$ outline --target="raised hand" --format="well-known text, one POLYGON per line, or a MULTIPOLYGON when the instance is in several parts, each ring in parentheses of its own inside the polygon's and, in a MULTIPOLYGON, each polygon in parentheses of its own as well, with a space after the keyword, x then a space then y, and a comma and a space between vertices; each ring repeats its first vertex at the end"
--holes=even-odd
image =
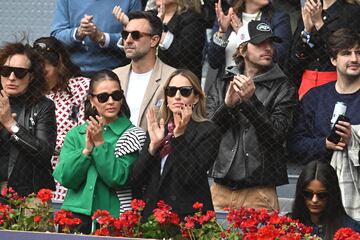
POLYGON ((232 7, 231 9, 230 7, 228 15, 230 15, 230 23, 235 33, 237 33, 240 28, 243 24, 242 21, 237 15, 234 11, 232 7))
POLYGON ((226 32, 230 24, 231 18, 229 12, 230 14, 230 11, 233 11, 232 8, 230 8, 228 13, 226 16, 224 13, 222 9, 221 2, 221 0, 218 0, 217 4, 216 2, 215 5, 215 10, 219 27, 219 31, 223 33, 226 32))
POLYGON ((161 142, 165 136, 164 135, 164 119, 162 118, 158 124, 158 122, 156 117, 155 108, 154 106, 150 106, 148 110, 146 115, 147 121, 147 126, 150 139, 149 150, 150 154, 154 155, 157 150, 160 146, 161 142))
POLYGON ((174 136, 177 137, 183 135, 191 118, 193 105, 189 104, 185 104, 181 109, 181 111, 176 113, 173 113, 174 122, 175 126, 174 131, 174 136))
POLYGON ((304 24, 304 28, 305 32, 311 33, 309 32, 311 32, 314 25, 311 19, 311 14, 309 8, 305 5, 307 5, 307 0, 306 1, 303 8, 301 9, 302 19, 304 24))
POLYGON ((80 20, 80 24, 78 28, 77 27, 76 38, 79 40, 83 40, 86 36, 90 36, 93 34, 94 28, 92 21, 93 20, 93 16, 86 15, 80 20))
POLYGON ((128 24, 129 20, 128 16, 123 12, 120 6, 115 6, 113 9, 112 13, 115 17, 124 27, 128 24))
POLYGON ((165 0, 160 0, 160 6, 159 4, 157 11, 158 9, 158 13, 157 15, 161 20, 162 21, 164 20, 165 14, 165 0))
POLYGON ((0 100, 0 126, 2 126, 9 130, 10 130, 11 126, 15 124, 16 122, 14 116, 11 112, 11 110, 8 96, 3 89, 2 91, 1 89, 0 100))
POLYGON ((307 0, 304 7, 309 13, 312 23, 316 28, 318 30, 322 27, 324 23, 322 19, 322 5, 320 0, 307 0))
POLYGON ((104 143, 103 135, 103 131, 104 121, 102 117, 98 116, 96 116, 96 119, 93 117, 91 115, 87 121, 89 125, 88 125, 87 129, 89 129, 89 133, 93 141, 94 146, 98 146, 104 143))

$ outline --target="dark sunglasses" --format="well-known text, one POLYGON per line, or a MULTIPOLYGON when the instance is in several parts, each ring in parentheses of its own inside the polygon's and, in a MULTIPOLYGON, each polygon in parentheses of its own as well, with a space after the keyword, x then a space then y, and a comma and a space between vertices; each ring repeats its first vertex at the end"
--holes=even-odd
POLYGON ((316 195, 319 200, 323 200, 327 199, 329 195, 328 192, 321 192, 315 193, 311 191, 303 191, 303 194, 304 198, 308 199, 309 200, 313 199, 314 195, 316 195))
POLYGON ((165 95, 170 97, 174 97, 179 89, 180 93, 183 97, 187 97, 190 96, 193 90, 193 87, 191 86, 176 87, 172 86, 169 86, 165 88, 165 95))
POLYGON ((122 34, 122 39, 125 40, 128 38, 129 34, 130 34, 132 39, 135 40, 137 40, 141 38, 141 37, 148 36, 153 36, 153 34, 149 33, 142 32, 138 31, 134 31, 130 32, 124 30, 123 32, 122 30, 121 36, 122 34))
POLYGON ((111 96, 114 101, 120 101, 123 97, 124 95, 122 90, 117 90, 111 93, 112 94, 107 93, 93 94, 91 94, 91 96, 95 96, 100 103, 104 103, 108 101, 109 97, 111 96))
POLYGON ((0 75, 4 77, 9 77, 13 71, 14 75, 15 73, 16 78, 21 79, 23 79, 30 71, 30 69, 22 68, 18 67, 2 66, 0 68, 0 75))

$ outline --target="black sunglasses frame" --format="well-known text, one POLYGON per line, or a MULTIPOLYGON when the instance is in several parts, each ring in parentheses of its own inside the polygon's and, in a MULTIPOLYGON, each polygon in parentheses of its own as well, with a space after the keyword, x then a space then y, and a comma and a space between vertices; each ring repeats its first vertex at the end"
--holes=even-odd
POLYGON ((125 31, 122 31, 121 35, 123 40, 126 40, 128 38, 129 34, 133 40, 138 40, 143 37, 146 36, 153 36, 153 34, 144 32, 136 31, 138 30, 130 32, 123 30, 125 31))
POLYGON ((122 90, 117 90, 111 93, 112 94, 106 93, 92 94, 90 95, 96 97, 99 103, 106 103, 109 99, 110 95, 114 101, 119 101, 124 98, 124 94, 122 90))
POLYGON ((184 97, 189 97, 193 91, 193 87, 191 86, 185 86, 179 87, 169 86, 165 88, 165 95, 169 97, 174 97, 176 94, 179 89, 181 95, 184 97))
POLYGON ((0 75, 4 77, 8 77, 12 74, 10 73, 14 73, 15 77, 19 79, 23 79, 30 71, 31 73, 31 69, 16 67, 4 66, 0 66, 0 75))
POLYGON ((313 198, 315 194, 320 201, 327 199, 329 197, 329 193, 327 192, 320 192, 316 193, 311 191, 306 190, 304 191, 303 192, 303 196, 304 198, 309 200, 313 199, 313 198))

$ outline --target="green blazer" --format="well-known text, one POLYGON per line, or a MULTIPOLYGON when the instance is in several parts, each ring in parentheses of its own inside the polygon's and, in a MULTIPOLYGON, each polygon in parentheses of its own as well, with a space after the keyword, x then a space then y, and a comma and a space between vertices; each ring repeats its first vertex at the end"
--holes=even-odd
POLYGON ((116 121, 104 126, 104 130, 103 134, 105 143, 94 148, 90 156, 87 156, 81 153, 85 147, 85 136, 87 123, 71 129, 66 136, 60 155, 60 161, 53 174, 54 177, 57 181, 68 189, 67 193, 62 206, 66 210, 91 216, 97 209, 108 210, 112 216, 119 217, 120 202, 114 190, 126 184, 129 176, 129 169, 134 160, 138 158, 138 151, 124 155, 118 158, 114 155, 115 145, 120 136, 129 128, 134 127, 130 121, 124 116, 120 116, 116 121))

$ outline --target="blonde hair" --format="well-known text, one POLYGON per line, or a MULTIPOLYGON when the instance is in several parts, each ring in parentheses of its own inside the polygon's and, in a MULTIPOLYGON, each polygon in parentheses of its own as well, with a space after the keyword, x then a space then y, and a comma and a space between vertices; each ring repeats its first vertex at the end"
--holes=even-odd
MULTIPOLYGON (((185 69, 178 69, 171 74, 167 81, 165 85, 165 88, 169 85, 171 80, 176 76, 180 75, 188 79, 193 88, 193 91, 194 95, 198 96, 199 100, 198 101, 194 106, 191 117, 192 120, 198 122, 207 121, 207 116, 205 104, 205 95, 201 87, 200 82, 197 76, 189 70, 185 69)), ((162 116, 166 123, 172 118, 172 114, 171 110, 166 106, 168 105, 167 98, 167 97, 164 90, 163 98, 164 100, 161 109, 162 116)))
POLYGON ((345 1, 351 4, 356 4, 360 5, 360 0, 347 0, 345 1))
POLYGON ((197 12, 197 13, 201 13, 201 1, 199 0, 177 0, 176 2, 178 6, 177 10, 178 14, 180 14, 187 11, 191 10, 197 12))

